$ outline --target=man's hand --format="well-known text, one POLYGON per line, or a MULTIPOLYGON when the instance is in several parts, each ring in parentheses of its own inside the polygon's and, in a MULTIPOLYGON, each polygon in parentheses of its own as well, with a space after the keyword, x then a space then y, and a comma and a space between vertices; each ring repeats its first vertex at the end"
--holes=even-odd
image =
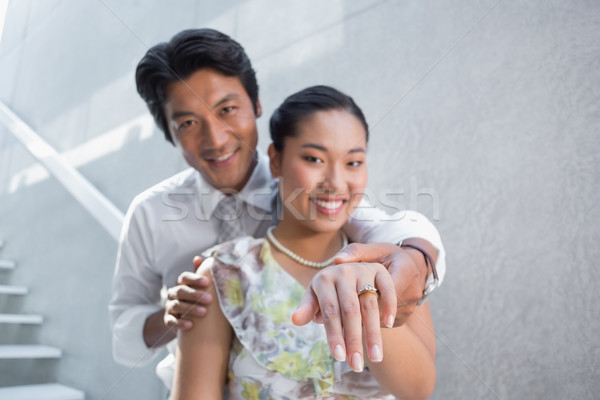
MULTIPOLYGON (((208 279, 193 272, 185 271, 178 278, 178 285, 167 289, 167 298, 163 320, 164 324, 168 327, 175 327, 186 331, 192 327, 192 322, 186 317, 203 317, 206 313, 206 309, 204 305, 209 304, 212 300, 212 296, 203 290, 208 286, 208 279)), ((200 266, 203 260, 199 257, 195 257, 193 261, 194 267, 194 271, 200 266)))

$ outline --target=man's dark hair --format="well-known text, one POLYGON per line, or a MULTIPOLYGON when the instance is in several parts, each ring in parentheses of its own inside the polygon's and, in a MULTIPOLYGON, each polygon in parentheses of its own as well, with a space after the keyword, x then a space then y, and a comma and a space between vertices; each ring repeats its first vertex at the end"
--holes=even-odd
POLYGON ((136 71, 136 83, 138 92, 146 103, 158 126, 164 133, 166 139, 174 144, 164 113, 165 93, 166 86, 170 83, 188 78, 195 72, 203 68, 212 68, 227 76, 233 76, 239 79, 251 100, 256 114, 257 110, 258 86, 254 70, 242 46, 227 35, 211 29, 189 29, 176 34, 169 42, 158 44, 149 49, 138 65, 136 71))
POLYGON ((331 87, 320 85, 304 89, 286 98, 282 104, 275 110, 270 120, 270 135, 276 150, 282 152, 285 138, 296 136, 296 128, 301 121, 314 113, 319 111, 336 110, 344 110, 355 116, 365 128, 366 141, 368 141, 368 125, 361 109, 359 108, 351 97, 331 87))

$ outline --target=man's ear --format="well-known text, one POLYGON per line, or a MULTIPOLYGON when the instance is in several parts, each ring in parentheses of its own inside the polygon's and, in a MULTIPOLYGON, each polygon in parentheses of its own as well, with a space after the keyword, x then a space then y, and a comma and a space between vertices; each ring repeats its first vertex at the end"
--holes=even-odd
POLYGON ((258 118, 262 115, 262 107, 260 101, 260 100, 257 96, 256 103, 256 108, 255 117, 258 118))
POLYGON ((280 175, 280 165, 281 157, 280 152, 276 150, 273 143, 271 143, 268 148, 268 153, 270 160, 270 167, 271 173, 273 178, 278 178, 280 175))

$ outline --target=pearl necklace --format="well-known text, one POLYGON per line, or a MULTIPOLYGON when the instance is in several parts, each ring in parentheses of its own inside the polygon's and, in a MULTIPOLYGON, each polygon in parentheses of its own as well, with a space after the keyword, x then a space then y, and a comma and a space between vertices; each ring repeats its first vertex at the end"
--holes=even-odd
MULTIPOLYGON (((277 241, 272 233, 275 227, 270 227, 267 232, 267 236, 268 238, 278 250, 279 250, 295 261, 301 264, 309 267, 316 268, 320 269, 332 264, 335 256, 325 261, 321 262, 317 262, 306 260, 282 245, 279 241, 277 241)), ((342 231, 343 244, 342 248, 348 245, 348 240, 346 235, 342 231)))

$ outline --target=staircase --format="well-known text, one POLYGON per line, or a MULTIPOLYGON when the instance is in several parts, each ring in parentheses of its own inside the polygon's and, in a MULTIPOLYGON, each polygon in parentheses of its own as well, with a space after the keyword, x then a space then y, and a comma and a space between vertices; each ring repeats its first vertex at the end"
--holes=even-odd
MULTIPOLYGON (((48 383, 19 386, 0 387, 0 400, 80 400, 85 398, 84 393, 79 390, 55 383, 48 383)), ((16 359, 59 359, 62 355, 61 349, 42 345, 0 345, 0 362, 9 362, 16 359)), ((43 316, 32 314, 22 314, 0 313, 0 324, 18 324, 43 325, 43 316)), ((0 285, 0 296, 25 296, 29 292, 26 286, 0 285)), ((0 274, 13 270, 17 267, 17 263, 13 260, 0 259, 0 274)), ((5 246, 4 241, 0 241, 0 250, 5 246)))

